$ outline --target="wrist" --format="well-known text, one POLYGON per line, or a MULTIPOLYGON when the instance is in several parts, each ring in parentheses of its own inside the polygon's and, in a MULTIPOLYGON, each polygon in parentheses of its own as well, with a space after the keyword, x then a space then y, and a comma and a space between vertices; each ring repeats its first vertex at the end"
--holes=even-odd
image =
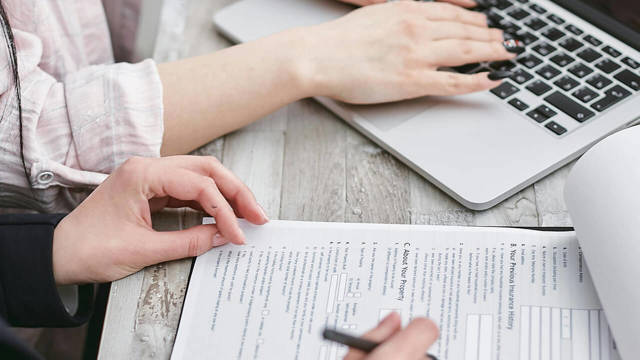
POLYGON ((295 100, 316 96, 325 96, 326 92, 324 88, 321 74, 318 70, 319 68, 317 48, 317 39, 315 39, 315 26, 310 26, 291 29, 279 34, 279 40, 284 43, 274 45, 276 49, 287 49, 287 51, 282 53, 284 57, 283 62, 286 71, 290 80, 291 88, 295 93, 295 100))
POLYGON ((71 234, 69 233, 70 225, 68 224, 69 220, 67 216, 60 221, 54 230, 52 250, 52 261, 54 278, 57 285, 68 285, 77 283, 74 279, 72 267, 83 259, 67 259, 67 255, 71 249, 68 250, 67 243, 71 234))

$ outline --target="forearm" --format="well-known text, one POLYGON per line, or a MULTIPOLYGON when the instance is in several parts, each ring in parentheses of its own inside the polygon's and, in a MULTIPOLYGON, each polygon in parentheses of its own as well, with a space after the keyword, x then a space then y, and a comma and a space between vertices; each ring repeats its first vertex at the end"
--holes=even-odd
POLYGON ((186 153, 220 136, 242 127, 268 114, 289 103, 310 95, 308 90, 309 86, 302 75, 305 71, 301 61, 304 50, 302 35, 300 30, 292 30, 277 35, 229 48, 211 54, 158 65, 163 86, 164 120, 165 129, 163 138, 162 155, 169 155, 186 153))

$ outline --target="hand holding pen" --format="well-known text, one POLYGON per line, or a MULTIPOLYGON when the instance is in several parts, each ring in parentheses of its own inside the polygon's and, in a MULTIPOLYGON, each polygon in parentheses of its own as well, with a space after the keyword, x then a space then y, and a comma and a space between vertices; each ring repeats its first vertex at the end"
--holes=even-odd
POLYGON ((431 321, 425 318, 414 318, 406 328, 402 329, 400 316, 396 313, 391 313, 380 322, 377 327, 368 332, 361 338, 354 337, 331 330, 325 330, 323 335, 326 339, 339 342, 351 347, 344 360, 381 360, 386 359, 409 360, 437 360, 434 356, 427 353, 428 348, 438 339, 439 333, 436 325, 431 321))

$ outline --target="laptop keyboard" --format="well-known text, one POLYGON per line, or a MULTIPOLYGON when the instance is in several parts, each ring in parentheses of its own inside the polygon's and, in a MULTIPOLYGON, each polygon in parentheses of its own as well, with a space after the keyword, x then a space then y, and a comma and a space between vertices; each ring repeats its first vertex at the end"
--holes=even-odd
POLYGON ((567 134, 569 130, 553 119, 563 112, 579 124, 597 116, 640 90, 640 59, 633 59, 591 35, 540 5, 528 0, 485 0, 486 5, 476 10, 486 13, 491 26, 504 29, 506 38, 520 38, 527 46, 527 51, 521 54, 513 61, 472 64, 454 68, 460 73, 475 73, 485 71, 512 71, 514 75, 499 86, 491 90, 493 94, 546 129, 553 137, 567 134), (534 102, 531 96, 520 96, 526 92, 533 94, 534 102))

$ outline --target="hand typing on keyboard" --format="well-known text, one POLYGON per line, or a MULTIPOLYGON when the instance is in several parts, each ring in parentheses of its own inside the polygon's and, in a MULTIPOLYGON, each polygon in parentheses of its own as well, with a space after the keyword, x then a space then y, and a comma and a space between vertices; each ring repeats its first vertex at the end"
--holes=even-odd
MULTIPOLYGON (((386 15, 373 13, 374 5, 367 15, 369 22, 362 22, 360 26, 369 27, 374 34, 380 30, 388 38, 370 47, 369 52, 358 54, 374 57, 378 45, 385 45, 390 56, 377 65, 385 64, 389 67, 377 68, 382 75, 373 75, 379 82, 358 96, 342 92, 336 98, 354 102, 387 101, 432 94, 449 95, 482 90, 490 87, 489 79, 510 79, 495 85, 490 91, 508 106, 520 113, 522 118, 547 129, 551 136, 563 136, 640 91, 640 61, 611 45, 543 5, 529 0, 448 0, 449 3, 468 8, 487 17, 483 20, 459 9, 455 10, 440 3, 422 4, 407 2, 401 7, 387 10, 386 19, 391 26, 381 29, 373 18, 386 15), (471 76, 463 78, 436 71, 441 66, 453 67, 457 72, 471 76), (414 14, 420 14, 428 20, 422 24, 411 22, 410 17, 414 14), (496 59, 481 60, 489 49, 495 50, 496 59), (501 39, 507 52, 497 47, 501 39), (484 41, 484 49, 474 48, 484 41), (490 29, 502 30, 502 35, 490 29), (481 20, 486 21, 489 30, 481 20), (397 72, 404 67, 404 72, 397 72)), ((396 0, 340 0, 358 5, 372 5, 396 0)), ((362 70, 370 71, 368 60, 364 59, 362 70)), ((364 11, 358 22, 351 18, 352 25, 365 19, 364 11)), ((364 75, 358 71, 352 75, 364 75)))
MULTIPOLYGON (((512 74, 505 69, 495 69, 475 74, 461 74, 441 69, 473 63, 511 60, 524 49, 522 41, 512 39, 505 41, 502 30, 488 28, 486 15, 444 2, 397 1, 362 7, 337 20, 306 29, 303 40, 306 44, 301 51, 307 55, 301 69, 314 75, 305 78, 311 78, 309 93, 352 103, 374 103, 394 101, 430 95, 454 95, 491 89, 501 84, 498 80, 512 74)), ((455 0, 459 4, 472 3, 462 0, 455 0)))
POLYGON ((503 29, 507 38, 522 40, 527 45, 527 51, 518 55, 515 61, 499 61, 469 65, 457 68, 461 73, 472 74, 488 70, 509 70, 512 74, 509 79, 490 91, 508 106, 520 113, 522 118, 546 128, 552 136, 564 135, 630 97, 634 91, 640 91, 640 78, 636 70, 640 68, 640 61, 625 55, 620 51, 546 8, 530 0, 481 0, 476 10, 486 14, 491 27, 503 29))

